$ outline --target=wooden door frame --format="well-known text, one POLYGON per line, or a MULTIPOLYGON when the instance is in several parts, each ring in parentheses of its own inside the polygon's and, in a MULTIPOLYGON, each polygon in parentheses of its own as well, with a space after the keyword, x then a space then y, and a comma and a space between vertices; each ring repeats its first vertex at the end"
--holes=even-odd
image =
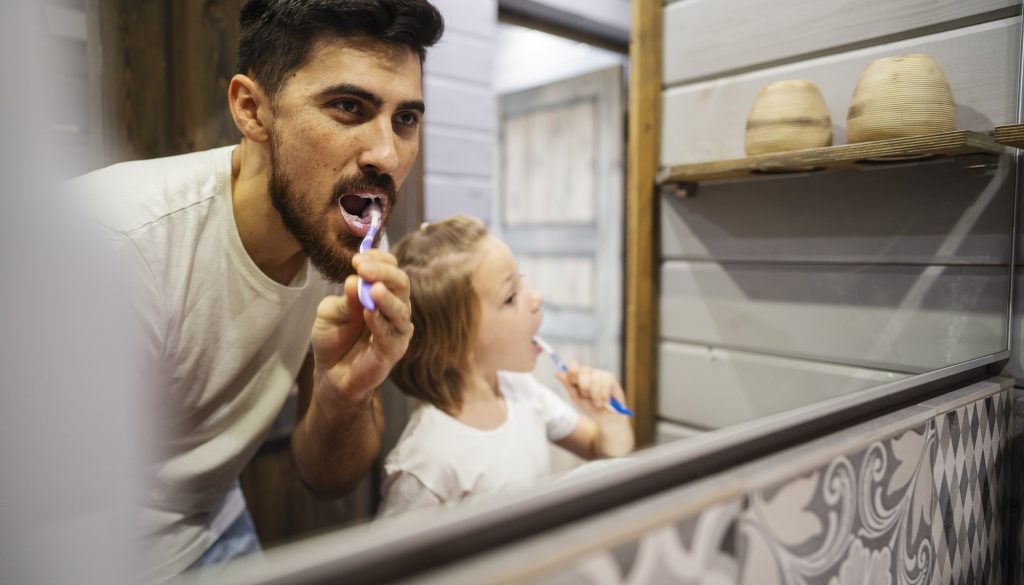
POLYGON ((634 423, 638 448, 653 443, 657 416, 657 366, 656 351, 658 307, 657 303, 656 256, 659 235, 656 222, 658 199, 655 194, 655 176, 659 158, 661 110, 662 63, 662 18, 663 8, 661 0, 633 0, 631 16, 626 195, 626 231, 625 244, 626 260, 625 297, 626 301, 624 331, 625 342, 624 381, 630 407, 635 411, 634 423))

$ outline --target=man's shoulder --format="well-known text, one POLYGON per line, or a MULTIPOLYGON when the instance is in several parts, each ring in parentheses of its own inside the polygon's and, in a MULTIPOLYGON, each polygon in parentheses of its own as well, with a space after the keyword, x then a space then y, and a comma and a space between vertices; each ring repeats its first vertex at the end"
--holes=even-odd
POLYGON ((79 198, 86 213, 99 222, 116 231, 128 232, 214 198, 221 190, 230 186, 230 146, 215 149, 160 158, 123 162, 99 169, 68 181, 67 186, 75 198, 79 198))

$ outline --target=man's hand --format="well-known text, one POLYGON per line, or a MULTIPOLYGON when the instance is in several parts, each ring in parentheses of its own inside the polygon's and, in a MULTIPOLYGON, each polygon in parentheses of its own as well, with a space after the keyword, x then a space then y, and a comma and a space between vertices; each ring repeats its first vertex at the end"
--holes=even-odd
POLYGON ((377 308, 375 312, 365 311, 358 300, 356 275, 351 276, 345 281, 344 296, 329 297, 320 303, 311 336, 314 358, 312 389, 300 390, 300 404, 304 405, 304 411, 292 435, 292 450, 301 478, 313 492, 322 497, 335 497, 353 489, 364 476, 380 449, 380 417, 373 407, 374 390, 383 382, 396 362, 404 355, 412 335, 409 277, 398 267, 394 256, 378 249, 354 256, 353 265, 365 282, 372 283, 371 294, 377 308))
POLYGON ((328 297, 319 304, 311 338, 315 360, 314 389, 315 394, 334 392, 334 396, 315 396, 316 399, 332 402, 337 398, 341 398, 341 404, 349 406, 366 402, 375 388, 381 384, 397 361, 404 355, 412 335, 410 289, 408 276, 398 267, 396 258, 389 253, 376 249, 354 256, 353 263, 359 277, 372 284, 371 295, 378 309, 372 313, 362 308, 357 295, 357 275, 349 276, 345 283, 344 296, 328 297))

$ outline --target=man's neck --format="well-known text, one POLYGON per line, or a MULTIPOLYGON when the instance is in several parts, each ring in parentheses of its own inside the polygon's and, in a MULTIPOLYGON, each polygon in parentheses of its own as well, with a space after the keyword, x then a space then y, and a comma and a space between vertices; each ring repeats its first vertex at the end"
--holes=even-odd
POLYGON ((291 283, 307 261, 298 244, 287 231, 271 201, 267 188, 270 170, 269 162, 265 149, 244 140, 232 151, 232 205, 236 226, 244 248, 257 267, 272 280, 282 284, 291 283))

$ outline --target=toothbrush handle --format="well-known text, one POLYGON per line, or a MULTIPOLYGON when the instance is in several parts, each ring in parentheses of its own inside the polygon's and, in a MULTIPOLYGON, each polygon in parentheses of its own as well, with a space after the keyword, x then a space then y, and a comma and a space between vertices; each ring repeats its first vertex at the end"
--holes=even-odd
MULTIPOLYGON (((568 373, 568 367, 558 354, 553 351, 547 344, 541 341, 538 344, 551 358, 555 364, 557 369, 564 373, 568 373)), ((609 403, 605 405, 605 408, 613 412, 628 416, 633 416, 633 412, 622 404, 612 396, 609 403)), ((535 338, 535 343, 538 342, 538 338, 535 338)))
MULTIPOLYGON (((626 416, 633 416, 633 412, 622 404, 614 397, 610 397, 610 402, 604 406, 606 409, 626 416)), ((550 354, 555 362, 558 369, 564 373, 568 373, 568 367, 557 354, 552 353, 550 354)))
MULTIPOLYGON (((372 312, 376 310, 376 305, 369 293, 373 283, 366 282, 361 278, 358 279, 358 298, 365 309, 372 312)), ((371 225, 366 235, 362 241, 359 249, 360 253, 364 253, 372 248, 373 241, 377 232, 377 226, 371 225)))
POLYGON ((612 397, 609 404, 605 405, 607 409, 620 414, 627 416, 633 416, 633 412, 629 409, 623 405, 616 399, 612 397))

